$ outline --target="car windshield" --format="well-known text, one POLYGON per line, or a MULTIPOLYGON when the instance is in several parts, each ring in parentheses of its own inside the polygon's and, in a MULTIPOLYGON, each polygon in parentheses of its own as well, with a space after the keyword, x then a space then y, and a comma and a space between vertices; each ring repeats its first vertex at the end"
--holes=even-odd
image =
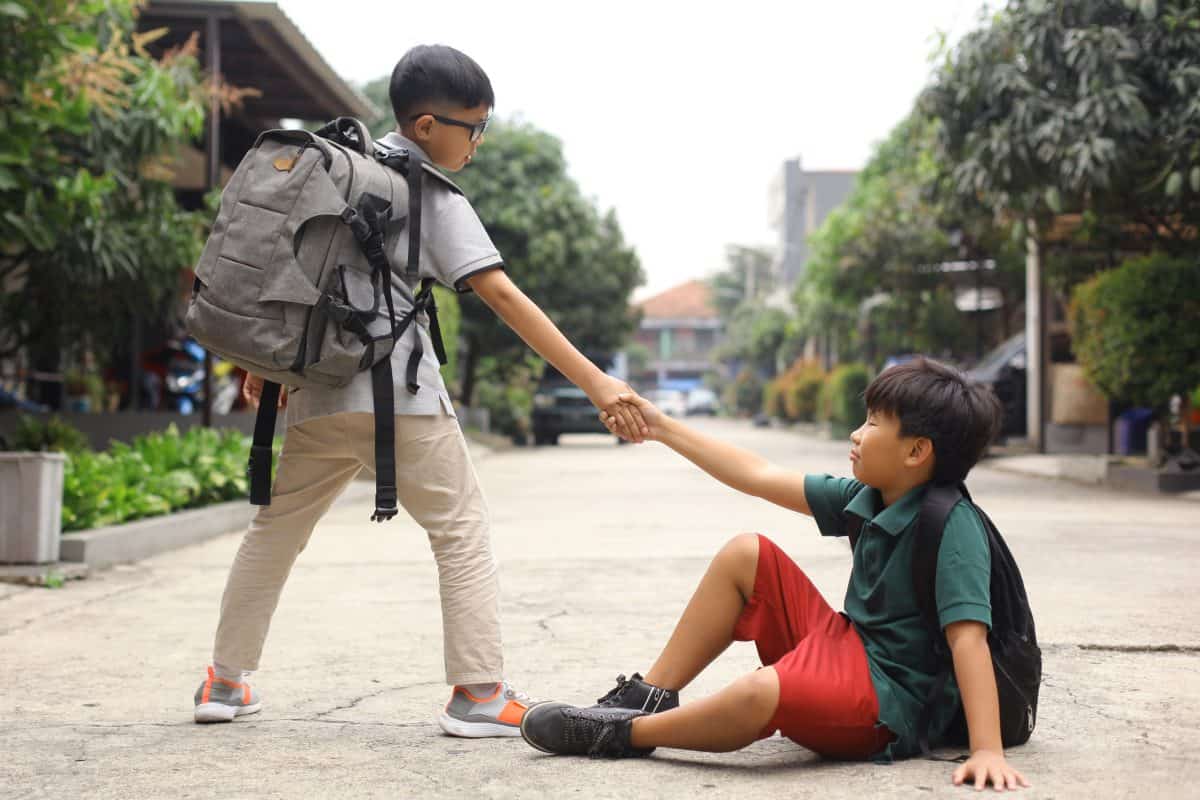
POLYGON ((1023 346, 1024 334, 1018 334, 1001 344, 985 355, 971 371, 979 373, 989 373, 999 369, 1009 362, 1012 358, 1023 346))

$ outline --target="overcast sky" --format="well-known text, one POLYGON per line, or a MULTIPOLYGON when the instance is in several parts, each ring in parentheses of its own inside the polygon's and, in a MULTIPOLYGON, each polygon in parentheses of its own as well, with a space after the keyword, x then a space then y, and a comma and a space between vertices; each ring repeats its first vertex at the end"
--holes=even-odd
POLYGON ((929 55, 941 30, 954 40, 976 25, 983 0, 862 0, 852 3, 817 0, 723 3, 608 0, 604 3, 448 0, 410 4, 357 0, 277 0, 336 71, 356 85, 389 73, 404 50, 417 43, 446 43, 471 55, 489 74, 496 92, 498 116, 522 118, 562 139, 571 174, 600 207, 615 209, 624 232, 639 254, 647 280, 636 298, 721 269, 726 243, 775 244, 776 235, 767 224, 767 190, 785 159, 799 156, 806 169, 858 169, 866 162, 873 146, 903 117, 930 74, 929 55))

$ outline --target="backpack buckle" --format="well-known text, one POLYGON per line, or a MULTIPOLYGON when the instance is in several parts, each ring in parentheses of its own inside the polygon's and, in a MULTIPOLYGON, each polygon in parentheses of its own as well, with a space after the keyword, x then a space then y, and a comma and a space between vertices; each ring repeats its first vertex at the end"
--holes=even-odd
POLYGON ((377 486, 375 501, 376 507, 370 519, 374 522, 385 522, 390 520, 398 514, 397 501, 397 494, 394 487, 382 486, 377 486))
POLYGON ((327 292, 321 295, 314 307, 317 310, 325 314, 340 325, 344 326, 356 310, 345 304, 338 298, 327 292))
POLYGON ((380 523, 389 521, 397 515, 398 511, 396 507, 388 508, 382 508, 377 506, 370 519, 371 521, 380 523))

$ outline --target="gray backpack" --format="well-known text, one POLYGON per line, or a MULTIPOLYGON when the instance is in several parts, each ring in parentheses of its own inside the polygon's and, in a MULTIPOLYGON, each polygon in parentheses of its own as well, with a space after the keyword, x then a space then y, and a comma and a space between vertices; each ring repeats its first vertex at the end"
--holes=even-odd
MULTIPOLYGON (((430 279, 418 286, 422 177, 430 175, 457 193, 456 186, 416 153, 372 142, 365 125, 343 116, 315 132, 273 129, 262 133, 236 169, 222 196, 219 212, 199 262, 186 322, 189 332, 203 346, 265 380, 248 468, 251 504, 270 504, 271 448, 280 386, 340 388, 362 371, 371 370, 375 408, 376 506, 372 519, 381 522, 396 516, 393 379, 389 355, 420 313, 428 315, 431 336, 440 362, 445 362, 430 279), (408 259, 400 287, 402 313, 397 314, 386 244, 408 227, 408 259)), ((405 376, 408 392, 418 393, 417 370, 424 352, 415 326, 414 345, 405 376)))

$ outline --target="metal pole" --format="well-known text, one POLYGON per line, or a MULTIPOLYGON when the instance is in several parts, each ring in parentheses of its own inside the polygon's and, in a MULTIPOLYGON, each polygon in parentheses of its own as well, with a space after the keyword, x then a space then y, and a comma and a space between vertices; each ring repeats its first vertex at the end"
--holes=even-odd
POLYGON ((1035 452, 1041 453, 1045 451, 1044 431, 1044 407, 1046 372, 1045 333, 1046 329, 1044 293, 1045 288, 1041 267, 1041 251, 1035 222, 1031 219, 1028 224, 1026 267, 1026 393, 1027 437, 1035 452))
POLYGON ((976 361, 981 360, 983 353, 983 327, 982 280, 982 274, 983 262, 976 259, 973 263, 975 274, 976 301, 975 305, 976 319, 976 361))
MULTIPOLYGON (((206 141, 207 159, 206 192, 218 186, 220 182, 221 154, 220 131, 220 104, 215 90, 209 100, 206 141)), ((205 47, 206 67, 209 78, 215 85, 219 80, 221 69, 220 21, 215 15, 209 14, 206 19, 205 47)), ((206 348, 204 360, 204 380, 202 412, 202 423, 204 427, 212 427, 212 385, 213 359, 211 354, 206 348)))

